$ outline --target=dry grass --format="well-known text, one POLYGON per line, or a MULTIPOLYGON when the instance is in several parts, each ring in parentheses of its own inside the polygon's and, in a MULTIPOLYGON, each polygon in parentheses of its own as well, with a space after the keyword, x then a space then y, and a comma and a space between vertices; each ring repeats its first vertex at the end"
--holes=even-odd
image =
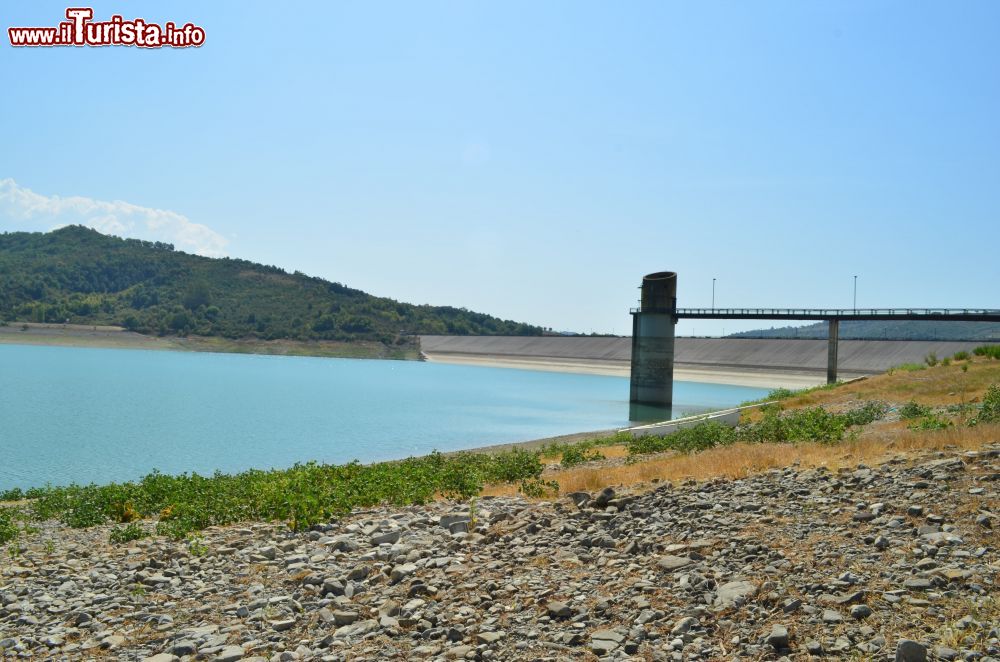
POLYGON ((940 364, 920 371, 908 372, 901 371, 879 375, 830 390, 821 390, 785 400, 785 406, 791 408, 810 406, 840 404, 855 400, 867 400, 878 399, 899 402, 906 402, 912 399, 922 404, 933 405, 945 405, 980 400, 989 384, 1000 382, 1000 361, 987 358, 975 357, 970 361, 955 362, 947 366, 940 364), (967 372, 961 369, 967 365, 967 372))
MULTIPOLYGON (((636 487, 658 481, 702 480, 716 478, 742 478, 753 474, 794 465, 810 468, 823 466, 833 471, 861 463, 876 464, 907 453, 955 448, 977 449, 1000 438, 1000 425, 983 425, 973 428, 958 426, 936 431, 915 431, 908 429, 906 421, 882 421, 866 427, 856 439, 837 444, 808 443, 788 444, 736 444, 692 454, 662 454, 641 458, 632 463, 619 461, 629 454, 625 445, 598 448, 607 460, 566 469, 558 467, 558 457, 543 474, 543 479, 557 481, 561 493, 598 490, 609 485, 636 487)), ((820 390, 782 401, 785 409, 821 406, 835 410, 867 400, 880 400, 898 404, 912 400, 929 405, 945 405, 980 400, 990 384, 1000 383, 1000 361, 977 357, 971 360, 914 371, 880 375, 829 390, 820 390)), ((512 495, 517 493, 518 485, 488 485, 482 495, 512 495)))
MULTIPOLYGON (((623 445, 616 445, 614 446, 604 446, 594 449, 607 459, 616 459, 626 457, 629 455, 627 447, 623 445)), ((562 462, 562 454, 556 454, 551 456, 545 456, 544 461, 549 464, 558 465, 562 462)))
MULTIPOLYGON (((833 471, 845 467, 853 467, 860 463, 877 464, 906 453, 944 449, 948 447, 973 450, 1000 439, 1000 425, 982 425, 972 428, 956 427, 938 431, 918 432, 896 428, 887 429, 838 444, 807 443, 791 444, 736 444, 691 454, 660 455, 630 464, 624 463, 613 466, 582 465, 574 468, 549 472, 542 478, 558 481, 561 493, 598 490, 609 485, 637 487, 654 481, 679 481, 687 479, 740 478, 774 469, 796 465, 806 468, 825 467, 833 471)), ((492 485, 483 490, 484 495, 512 495, 517 493, 517 485, 492 485)))

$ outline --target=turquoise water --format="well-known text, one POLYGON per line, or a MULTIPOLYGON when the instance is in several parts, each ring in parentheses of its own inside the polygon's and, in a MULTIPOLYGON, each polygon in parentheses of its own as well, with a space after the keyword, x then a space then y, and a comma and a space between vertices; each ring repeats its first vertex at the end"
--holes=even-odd
MULTIPOLYGON (((311 460, 332 463, 373 461, 586 431, 627 426, 628 422, 628 382, 626 378, 412 362, 6 345, 0 345, 0 372, 4 383, 0 400, 0 488, 137 479, 155 468, 165 473, 225 471, 281 467, 311 460)), ((721 408, 766 394, 763 389, 679 382, 675 384, 676 414, 721 408)))

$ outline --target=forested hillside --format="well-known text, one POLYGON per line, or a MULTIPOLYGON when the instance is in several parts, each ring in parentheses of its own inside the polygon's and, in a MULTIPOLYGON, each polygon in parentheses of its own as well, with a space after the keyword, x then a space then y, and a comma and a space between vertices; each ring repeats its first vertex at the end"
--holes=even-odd
POLYGON ((137 332, 160 335, 195 335, 240 338, 315 340, 374 340, 393 345, 409 334, 475 334, 540 335, 543 329, 458 308, 407 304, 376 296, 337 283, 239 259, 202 257, 177 251, 169 244, 106 236, 83 226, 70 226, 47 233, 0 233, 0 320, 7 322, 41 322, 120 325, 137 332))

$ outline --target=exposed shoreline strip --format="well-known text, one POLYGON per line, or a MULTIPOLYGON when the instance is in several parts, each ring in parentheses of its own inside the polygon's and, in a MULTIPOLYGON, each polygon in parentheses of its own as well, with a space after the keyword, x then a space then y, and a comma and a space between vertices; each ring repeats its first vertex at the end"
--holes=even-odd
MULTIPOLYGON (((627 361, 598 359, 539 357, 523 357, 423 352, 424 357, 429 361, 449 364, 488 367, 627 377, 630 372, 630 365, 627 361)), ((812 371, 801 371, 766 369, 732 369, 682 365, 675 365, 674 378, 678 381, 746 386, 762 388, 785 388, 796 389, 825 384, 825 374, 812 371)), ((849 379, 863 375, 849 373, 842 376, 849 379)))

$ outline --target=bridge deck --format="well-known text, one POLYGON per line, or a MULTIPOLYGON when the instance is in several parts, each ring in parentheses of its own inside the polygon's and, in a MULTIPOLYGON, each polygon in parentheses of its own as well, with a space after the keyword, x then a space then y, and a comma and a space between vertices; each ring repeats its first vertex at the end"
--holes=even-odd
POLYGON ((634 315, 652 314, 657 315, 672 315, 674 321, 681 319, 730 319, 803 320, 822 320, 828 322, 828 352, 827 379, 830 384, 837 381, 839 326, 841 321, 864 320, 966 321, 979 322, 1000 322, 1000 309, 949 309, 945 308, 865 309, 792 309, 766 308, 674 308, 670 309, 649 310, 635 309, 629 311, 634 315))
MULTIPOLYGON (((984 322, 1000 322, 1000 309, 948 309, 944 308, 854 309, 796 309, 774 308, 677 308, 673 312, 676 319, 756 319, 779 320, 831 320, 844 321, 859 320, 971 321, 984 322)), ((638 313, 640 309, 633 309, 629 312, 638 313)))

